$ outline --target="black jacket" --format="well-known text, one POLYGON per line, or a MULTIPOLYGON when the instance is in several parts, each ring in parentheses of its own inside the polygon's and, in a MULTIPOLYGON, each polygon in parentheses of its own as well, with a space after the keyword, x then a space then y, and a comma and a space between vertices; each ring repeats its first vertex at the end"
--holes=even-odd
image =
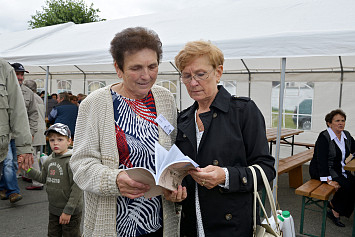
MULTIPOLYGON (((315 149, 314 154, 309 167, 310 175, 312 179, 320 179, 320 177, 324 177, 331 176, 335 180, 342 175, 342 167, 341 163, 342 159, 342 155, 341 151, 337 145, 334 140, 330 140, 330 136, 327 130, 323 130, 319 135, 315 144, 315 149)), ((348 138, 345 141, 346 152, 345 157, 348 157, 350 153, 355 153, 355 143, 354 139, 349 132, 344 130, 345 136, 348 138)))
MULTIPOLYGON (((193 159, 202 167, 213 165, 227 168, 229 173, 229 191, 218 186, 210 190, 199 186, 199 199, 203 224, 206 236, 251 236, 253 221, 252 209, 253 197, 253 184, 251 171, 247 167, 253 164, 259 164, 264 170, 270 181, 275 177, 274 158, 270 155, 265 132, 265 124, 263 116, 253 101, 248 98, 238 98, 230 95, 223 87, 219 86, 219 91, 210 107, 210 111, 199 115, 205 129, 197 152, 194 114, 198 106, 197 102, 179 114, 178 121, 178 131, 176 143, 183 153, 193 159)), ((181 230, 182 236, 196 236, 195 191, 195 182, 190 175, 183 180, 187 188, 188 197, 183 203, 181 230)), ((258 183, 262 183, 260 175, 257 171, 258 183)))

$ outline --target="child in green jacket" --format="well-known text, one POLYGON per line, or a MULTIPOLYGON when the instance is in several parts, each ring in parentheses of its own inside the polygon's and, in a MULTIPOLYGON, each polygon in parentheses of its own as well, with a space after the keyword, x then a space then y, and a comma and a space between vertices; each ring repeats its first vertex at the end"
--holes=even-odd
POLYGON ((82 191, 73 180, 73 175, 69 163, 72 153, 68 148, 71 143, 71 133, 67 125, 56 123, 48 128, 44 133, 48 137, 50 146, 53 152, 46 160, 43 165, 41 172, 32 168, 31 168, 26 171, 29 177, 37 181, 45 184, 49 202, 49 213, 48 236, 80 236, 80 228, 82 212, 82 191))

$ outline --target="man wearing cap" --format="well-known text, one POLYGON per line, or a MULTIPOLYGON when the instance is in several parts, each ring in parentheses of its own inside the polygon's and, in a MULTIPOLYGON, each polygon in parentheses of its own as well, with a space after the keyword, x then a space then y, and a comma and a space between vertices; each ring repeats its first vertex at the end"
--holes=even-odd
MULTIPOLYGON (((32 166, 33 160, 31 142, 32 144, 32 135, 31 137, 24 101, 22 97, 21 90, 17 81, 14 69, 7 62, 0 58, 0 173, 1 179, 13 179, 13 174, 17 185, 16 173, 13 160, 16 156, 21 157, 19 164, 23 169, 27 169, 32 166), (14 140, 10 144, 10 137, 12 136, 14 140), (1 166, 6 163, 6 168, 1 166), (1 177, 3 170, 5 175, 1 177)), ((13 184, 6 182, 6 186, 0 182, 0 196, 1 200, 9 198, 11 203, 17 202, 23 198, 11 185, 13 184)))
POLYGON ((23 66, 22 64, 18 63, 14 63, 10 65, 15 69, 15 72, 22 92, 26 107, 31 132, 32 136, 37 132, 38 128, 38 115, 37 106, 34 97, 34 93, 27 86, 23 85, 24 79, 24 72, 29 73, 23 66))
MULTIPOLYGON (((35 100, 33 91, 23 84, 23 83, 25 79, 25 73, 29 73, 24 67, 21 63, 14 63, 10 65, 15 69, 15 72, 19 83, 25 103, 26 108, 28 117, 28 122, 30 127, 30 131, 33 139, 35 134, 38 130, 38 124, 39 116, 37 108, 37 104, 35 100)), ((31 183, 33 181, 29 179, 26 176, 25 172, 22 172, 22 178, 23 180, 31 183)))

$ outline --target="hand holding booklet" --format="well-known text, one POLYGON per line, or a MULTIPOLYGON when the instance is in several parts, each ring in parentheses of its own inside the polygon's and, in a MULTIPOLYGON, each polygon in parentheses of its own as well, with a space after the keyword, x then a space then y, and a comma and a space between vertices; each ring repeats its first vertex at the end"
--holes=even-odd
POLYGON ((155 144, 155 165, 156 169, 155 173, 143 167, 137 167, 126 169, 125 171, 129 176, 132 179, 139 182, 150 185, 150 190, 144 194, 144 198, 149 198, 163 194, 163 188, 173 191, 177 190, 178 186, 181 185, 183 178, 187 175, 189 170, 195 169, 199 165, 190 158, 182 153, 176 145, 173 145, 169 151, 168 151, 157 142, 155 144))

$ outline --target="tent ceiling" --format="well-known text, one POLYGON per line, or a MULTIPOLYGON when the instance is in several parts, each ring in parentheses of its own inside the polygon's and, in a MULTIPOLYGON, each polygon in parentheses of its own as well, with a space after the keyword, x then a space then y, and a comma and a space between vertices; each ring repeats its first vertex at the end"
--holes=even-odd
POLYGON ((33 73, 44 73, 43 68, 49 65, 51 74, 62 73, 114 73, 109 48, 110 42, 116 33, 127 27, 140 26, 151 28, 157 32, 162 40, 164 53, 163 62, 160 68, 160 73, 171 73, 177 70, 169 63, 174 61, 174 57, 187 41, 202 39, 210 40, 223 50, 226 59, 225 71, 234 72, 248 72, 240 59, 243 59, 248 69, 252 72, 280 71, 280 58, 284 57, 288 58, 286 67, 288 71, 340 71, 339 56, 342 56, 342 63, 345 70, 354 72, 355 66, 355 15, 353 11, 355 4, 354 0, 272 0, 268 1, 250 0, 239 0, 227 5, 223 4, 207 3, 199 8, 191 8, 175 11, 126 18, 114 20, 76 25, 71 23, 18 32, 5 33, 0 35, 0 56, 11 62, 21 62, 33 73))

